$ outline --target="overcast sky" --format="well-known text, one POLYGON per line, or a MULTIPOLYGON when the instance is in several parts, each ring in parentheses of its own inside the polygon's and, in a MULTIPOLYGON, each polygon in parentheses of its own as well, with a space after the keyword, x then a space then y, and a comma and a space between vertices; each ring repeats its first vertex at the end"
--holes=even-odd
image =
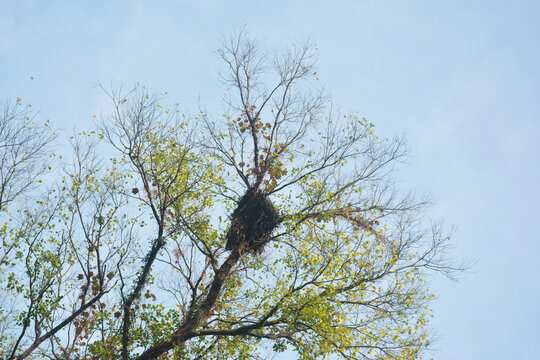
POLYGON ((40 117, 69 134, 74 127, 82 129, 91 126, 91 118, 103 110, 103 95, 95 85, 96 81, 132 84, 138 81, 168 93, 187 112, 197 111, 199 105, 219 110, 223 88, 216 73, 220 63, 215 52, 224 37, 244 25, 263 47, 284 48, 294 39, 311 39, 319 45, 319 77, 343 111, 357 111, 374 123, 380 136, 406 133, 411 151, 409 161, 398 174, 402 186, 432 195, 437 202, 431 213, 450 227, 456 225, 454 256, 476 259, 474 271, 457 284, 435 277, 433 287, 438 295, 432 325, 438 337, 434 358, 443 360, 490 359, 537 359, 540 334, 540 237, 539 233, 540 171, 540 1, 446 0, 254 1, 20 1, 0 0, 0 100, 19 97, 40 111, 40 117))

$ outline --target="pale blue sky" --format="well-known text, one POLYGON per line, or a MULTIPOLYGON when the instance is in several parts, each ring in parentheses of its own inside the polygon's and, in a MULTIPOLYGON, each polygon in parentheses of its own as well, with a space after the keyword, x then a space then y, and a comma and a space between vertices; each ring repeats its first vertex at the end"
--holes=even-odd
POLYGON ((20 1, 0 0, 0 99, 21 97, 39 110, 43 119, 50 118, 54 126, 66 129, 89 127, 92 115, 101 112, 103 94, 93 85, 99 80, 108 83, 111 79, 129 84, 139 81, 169 93, 187 112, 197 110, 198 103, 219 110, 222 89, 217 76, 219 61, 215 53, 223 37, 245 24, 254 38, 267 47, 285 47, 291 39, 311 38, 320 46, 319 72, 321 80, 343 110, 357 111, 375 123, 379 135, 407 134, 412 156, 399 173, 404 187, 414 187, 421 193, 429 193, 438 201, 432 213, 450 225, 457 225, 455 256, 477 259, 475 270, 457 285, 434 277, 434 286, 439 296, 435 305, 433 326, 439 337, 434 358, 443 360, 464 359, 537 359, 540 324, 540 237, 539 232, 540 168, 540 1, 428 1, 280 1, 20 1))

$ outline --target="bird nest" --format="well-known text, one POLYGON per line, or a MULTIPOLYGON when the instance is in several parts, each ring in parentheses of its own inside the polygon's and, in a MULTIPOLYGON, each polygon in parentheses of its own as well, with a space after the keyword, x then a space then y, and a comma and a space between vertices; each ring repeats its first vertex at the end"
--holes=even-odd
POLYGON ((280 217, 272 203, 263 193, 258 190, 250 188, 242 197, 238 202, 236 209, 232 212, 231 223, 227 236, 226 250, 233 250, 238 249, 242 252, 248 251, 260 254, 270 239, 270 235, 280 222, 280 217))

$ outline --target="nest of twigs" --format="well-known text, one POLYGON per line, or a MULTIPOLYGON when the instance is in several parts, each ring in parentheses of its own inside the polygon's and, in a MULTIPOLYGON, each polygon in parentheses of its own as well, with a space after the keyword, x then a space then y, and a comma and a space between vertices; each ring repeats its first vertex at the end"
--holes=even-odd
POLYGON ((246 251, 260 254, 270 239, 270 235, 280 222, 280 217, 270 200, 261 192, 255 189, 248 189, 239 201, 236 208, 233 212, 231 218, 231 224, 227 236, 226 250, 231 250, 240 249, 241 253, 246 251))

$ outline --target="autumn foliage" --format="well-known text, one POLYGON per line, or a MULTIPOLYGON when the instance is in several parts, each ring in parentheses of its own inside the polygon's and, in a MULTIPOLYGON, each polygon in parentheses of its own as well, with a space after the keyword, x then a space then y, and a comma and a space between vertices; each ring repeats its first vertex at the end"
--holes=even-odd
POLYGON ((450 275, 461 268, 449 260, 446 250, 450 238, 426 216, 428 202, 396 187, 392 182, 395 166, 406 154, 403 138, 378 138, 371 123, 357 114, 339 114, 318 82, 315 66, 316 49, 311 43, 296 44, 284 52, 264 52, 242 34, 228 41, 218 53, 223 61, 222 78, 226 91, 224 115, 210 115, 203 110, 188 116, 175 106, 167 106, 166 94, 154 93, 145 87, 104 89, 111 103, 106 116, 96 118, 96 128, 72 136, 72 151, 59 155, 54 153, 55 136, 48 123, 43 126, 20 100, 5 104, 0 125, 0 359, 254 359, 292 350, 301 359, 335 358, 354 359, 413 359, 421 357, 430 344, 428 323, 433 295, 428 288, 427 273, 437 271, 450 275))

